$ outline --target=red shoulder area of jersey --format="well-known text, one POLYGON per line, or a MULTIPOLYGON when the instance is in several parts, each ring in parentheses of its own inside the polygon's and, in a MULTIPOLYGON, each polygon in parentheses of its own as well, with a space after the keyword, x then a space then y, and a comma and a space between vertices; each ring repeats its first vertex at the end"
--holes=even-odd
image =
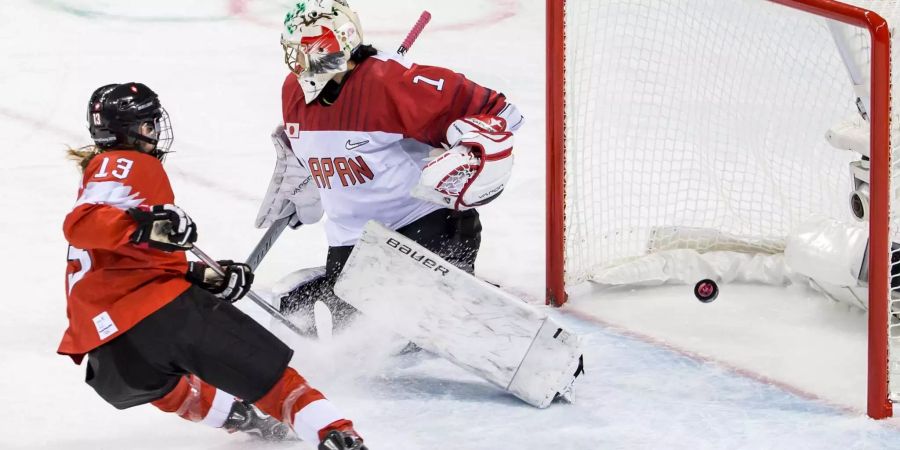
MULTIPOLYGON (((155 157, 148 154, 132 150, 111 150, 96 155, 91 161, 84 172, 82 190, 90 183, 104 183, 113 182, 131 187, 133 193, 140 193, 141 197, 145 199, 147 204, 172 203, 174 198, 169 181, 161 162, 155 157)), ((83 193, 79 192, 79 197, 83 193)))
POLYGON ((160 160, 148 154, 133 150, 109 150, 98 154, 93 158, 84 171, 85 181, 119 181, 127 178, 135 173, 136 163, 140 166, 139 173, 164 172, 160 160))
POLYGON ((382 55, 369 57, 347 75, 341 93, 333 105, 325 106, 318 103, 306 104, 298 81, 293 74, 288 74, 283 85, 282 99, 283 117, 289 136, 297 138, 302 131, 377 131, 402 134, 436 146, 441 142, 446 131, 452 121, 464 116, 475 114, 494 114, 506 105, 504 96, 466 79, 463 75, 441 67, 410 64, 382 55))

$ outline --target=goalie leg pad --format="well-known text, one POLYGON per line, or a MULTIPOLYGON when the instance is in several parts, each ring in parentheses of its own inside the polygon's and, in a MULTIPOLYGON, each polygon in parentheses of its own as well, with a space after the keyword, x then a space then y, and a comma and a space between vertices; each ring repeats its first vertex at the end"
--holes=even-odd
POLYGON ((527 304, 510 294, 461 270, 413 241, 374 222, 369 222, 335 285, 336 294, 373 319, 425 349, 442 357, 498 386, 534 406, 542 408, 548 406, 557 393, 563 393, 574 378, 581 354, 578 336, 561 329, 542 311, 527 304))
POLYGON ((583 363, 580 342, 577 336, 565 330, 552 319, 548 317, 543 323, 509 385, 507 390, 527 402, 540 408, 548 407, 557 395, 569 398, 571 389, 577 377, 583 373, 583 363))

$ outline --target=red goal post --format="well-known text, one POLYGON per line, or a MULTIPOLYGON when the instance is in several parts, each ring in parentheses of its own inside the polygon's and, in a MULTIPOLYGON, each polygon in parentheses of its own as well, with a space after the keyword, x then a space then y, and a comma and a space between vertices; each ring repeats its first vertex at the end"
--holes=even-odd
MULTIPOLYGON (((890 225, 891 159, 890 126, 891 99, 890 32, 886 20, 874 12, 844 3, 830 0, 758 0, 773 2, 811 14, 842 22, 866 30, 871 37, 871 65, 870 136, 871 178, 869 231, 870 235, 869 257, 869 313, 868 320, 869 336, 867 413, 874 418, 890 417, 893 412, 889 384, 889 328, 891 288, 891 252, 890 225)), ((565 16, 566 0, 546 0, 547 63, 546 102, 547 148, 546 171, 547 220, 546 225, 546 300, 549 305, 562 306, 567 300, 565 279, 566 257, 565 251, 566 159, 566 21, 565 16)))

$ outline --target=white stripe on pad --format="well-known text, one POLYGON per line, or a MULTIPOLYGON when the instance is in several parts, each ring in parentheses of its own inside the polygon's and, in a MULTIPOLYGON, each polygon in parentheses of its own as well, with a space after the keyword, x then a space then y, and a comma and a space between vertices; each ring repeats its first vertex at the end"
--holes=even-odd
POLYGON ((344 418, 329 400, 323 399, 311 402, 296 413, 293 419, 294 429, 297 434, 302 440, 313 443, 317 443, 320 441, 318 432, 330 424, 344 418))
POLYGON ((232 406, 235 400, 234 396, 224 391, 217 389, 210 409, 208 413, 203 419, 201 423, 212 427, 219 428, 223 426, 230 412, 232 406))

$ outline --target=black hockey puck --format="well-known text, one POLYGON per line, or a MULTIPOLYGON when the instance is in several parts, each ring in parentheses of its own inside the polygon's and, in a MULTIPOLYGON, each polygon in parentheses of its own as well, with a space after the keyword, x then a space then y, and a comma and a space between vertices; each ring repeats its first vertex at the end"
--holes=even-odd
POLYGON ((709 303, 713 301, 717 298, 719 291, 717 284, 712 279, 704 279, 697 283, 694 288, 694 295, 700 302, 709 303))

